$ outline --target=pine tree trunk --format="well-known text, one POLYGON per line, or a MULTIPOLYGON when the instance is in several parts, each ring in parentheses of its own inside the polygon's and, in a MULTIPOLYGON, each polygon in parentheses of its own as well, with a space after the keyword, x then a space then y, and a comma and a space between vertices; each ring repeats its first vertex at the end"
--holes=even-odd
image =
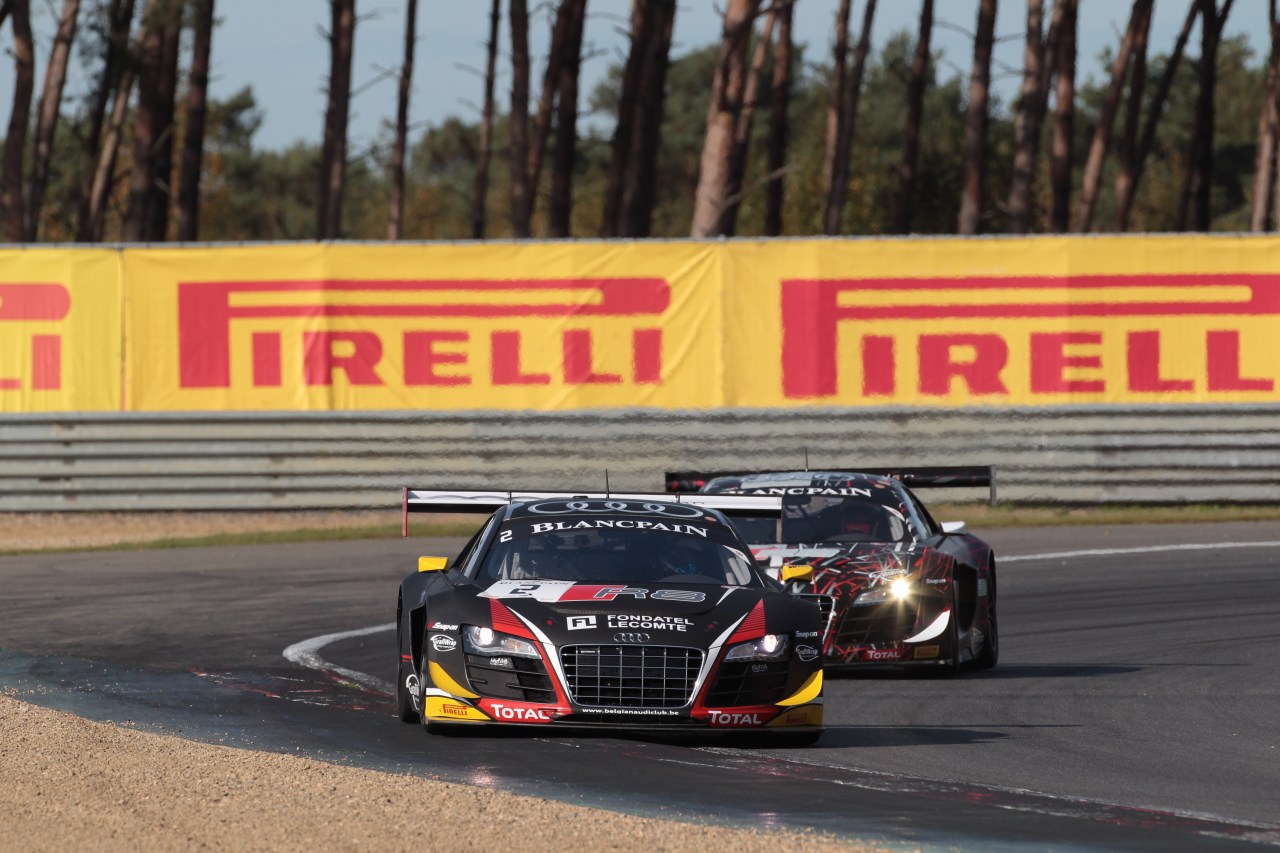
POLYGON ((905 128, 903 156, 899 169, 899 200, 895 225, 895 233, 904 234, 910 233, 913 211, 913 205, 924 96, 930 57, 930 46, 934 1, 923 0, 921 11, 918 37, 909 86, 907 123, 905 128))
POLYGON ((173 199, 173 161, 179 52, 182 23, 182 7, 172 9, 172 16, 167 19, 163 27, 156 82, 157 88, 157 132, 154 156, 153 178, 146 207, 147 212, 146 239, 150 242, 166 241, 171 203, 173 199))
POLYGON ((187 93, 185 125, 178 183, 178 208, 177 239, 183 243, 198 240, 200 195, 207 110, 207 92, 215 0, 197 0, 194 7, 195 12, 192 57, 187 93))
POLYGON ((1064 233, 1069 230, 1072 177, 1074 163, 1073 148, 1078 9, 1077 0, 1057 0, 1062 4, 1063 14, 1059 38, 1054 58, 1056 83, 1055 92, 1055 116, 1051 148, 1051 200, 1050 231, 1064 233))
POLYGON ((574 0, 561 0, 555 16, 539 102, 533 120, 526 167, 522 175, 525 180, 531 218, 537 206, 537 198, 546 148, 550 135, 561 70, 565 60, 565 51, 572 24, 574 0))
POLYGON ((348 122, 349 118, 355 17, 355 0, 330 0, 331 22, 329 34, 330 54, 330 69, 322 150, 317 229, 317 238, 321 240, 336 240, 341 234, 342 208, 345 185, 348 122))
POLYGON ((767 14, 765 22, 754 49, 745 87, 741 112, 736 125, 731 149, 728 182, 726 188, 727 205, 723 215, 723 232, 727 237, 736 234, 736 223, 741 203, 755 113, 765 66, 772 43, 777 11, 776 6, 767 14))
POLYGON ((21 243, 25 235, 25 215, 23 185, 23 168, 34 82, 34 47, 30 24, 29 0, 11 0, 9 7, 12 23, 14 63, 14 94, 0 169, 0 211, 4 211, 3 232, 6 242, 21 243))
POLYGON ((510 188, 511 221, 514 238, 522 239, 530 237, 531 203, 528 185, 525 179, 529 151, 528 128, 528 102, 530 65, 528 43, 528 17, 526 0, 510 0, 509 8, 512 45, 512 83, 509 118, 510 188))
MULTIPOLYGON (((103 69, 92 97, 89 113, 89 128, 82 146, 84 167, 77 213, 77 242, 89 242, 95 239, 90 213, 91 201, 104 129, 107 125, 107 107, 113 92, 119 88, 125 66, 129 64, 129 41, 135 5, 133 0, 112 0, 108 13, 108 39, 103 69)), ((114 168, 115 154, 114 149, 111 153, 110 166, 114 168)))
POLYGON ((601 237, 619 237, 624 232, 622 216, 626 176, 631 160, 631 147, 645 53, 651 42, 649 20, 658 4, 658 0, 633 0, 631 19, 631 35, 628 57, 623 70, 616 122, 611 147, 611 156, 602 213, 601 237))
POLYGON ((1148 11, 1138 31, 1133 52, 1132 69, 1129 76, 1127 105, 1124 129, 1117 148, 1118 171, 1115 182, 1116 211, 1115 230, 1121 232, 1128 231, 1130 213, 1135 192, 1135 182, 1138 134, 1146 80, 1148 37, 1152 13, 1148 11))
POLYGON ((968 103, 966 111, 964 141, 964 176, 957 230, 960 235, 974 235, 980 230, 984 174, 984 161, 986 149, 991 56, 994 42, 994 31, 997 0, 980 0, 974 47, 973 65, 970 78, 968 103))
POLYGON ((1125 81, 1140 31, 1146 28, 1151 11, 1152 0, 1135 0, 1131 10, 1129 21, 1111 71, 1111 77, 1105 100, 1091 144, 1084 171, 1080 198, 1072 218, 1071 229, 1073 233, 1085 233, 1090 230, 1103 170, 1125 81))
MULTIPOLYGON (((1043 0, 1028 0, 1023 78, 1015 118, 1015 151, 1010 191, 1007 204, 1009 215, 1006 231, 1013 234, 1025 234, 1030 231, 1033 188, 1041 125, 1043 121, 1047 80, 1046 44, 1042 39, 1043 15, 1043 0)), ((1060 16, 1064 4, 1055 3, 1055 17, 1060 16)))
POLYGON ((677 5, 675 0, 648 0, 654 8, 648 18, 648 31, 645 40, 636 101, 633 106, 635 114, 631 127, 630 156, 623 173, 619 234, 633 238, 650 236, 656 196, 658 160, 665 103, 665 84, 677 5))
POLYGON ((572 183, 576 152, 576 132, 578 87, 587 0, 570 0, 571 22, 564 46, 564 59, 560 66, 557 87, 556 131, 552 156, 552 173, 549 203, 548 236, 554 238, 570 237, 572 209, 572 183))
POLYGON ((715 73, 713 79, 692 222, 691 237, 702 238, 723 234, 724 213, 729 203, 728 190, 733 138, 742 107, 745 84, 745 55, 760 0, 728 0, 724 14, 722 35, 715 73))
MULTIPOLYGON (((99 242, 104 233, 106 200, 110 192, 132 90, 137 77, 141 51, 148 38, 148 33, 154 19, 158 0, 148 0, 143 13, 142 23, 133 49, 129 50, 124 60, 124 66, 114 100, 110 120, 95 169, 81 230, 84 234, 79 239, 88 242, 99 242)), ((126 215, 126 231, 129 222, 126 215)), ((135 119, 135 137, 137 132, 135 119)))
POLYGON ((792 38, 792 22, 794 2, 783 2, 778 10, 778 33, 774 50, 771 92, 769 135, 767 146, 767 183, 765 189, 765 208, 763 232, 765 236, 773 237, 780 236, 783 230, 783 211, 785 196, 785 167, 789 132, 788 111, 791 90, 792 38))
POLYGON ((837 202, 837 163, 843 129, 842 124, 845 116, 844 105, 846 98, 849 21, 851 10, 851 0, 840 0, 836 15, 832 62, 828 86, 828 100, 822 176, 826 199, 824 214, 824 233, 830 235, 839 233, 839 218, 835 213, 837 202))
POLYGON ((416 41, 417 0, 407 0, 403 61, 400 71, 395 132, 393 147, 389 169, 391 181, 391 195, 389 208, 388 239, 393 241, 401 239, 403 231, 405 184, 405 164, 408 128, 408 118, 416 41))
POLYGON ((145 240, 149 223, 147 207, 155 174, 155 150, 159 134, 158 75, 163 29, 160 19, 163 13, 158 3, 151 3, 145 14, 136 63, 138 99, 133 118, 131 167, 129 171, 129 193, 122 230, 122 239, 126 242, 141 242, 145 240))
POLYGON ((1172 53, 1169 58, 1150 104, 1135 158, 1131 191, 1118 207, 1118 216, 1122 215, 1127 224, 1131 207, 1142 177, 1147 159, 1154 146, 1156 132, 1178 68, 1196 18, 1199 13, 1198 0, 1191 0, 1188 12, 1172 53))
POLYGON ((864 10, 863 24, 855 54, 854 63, 844 87, 845 91, 841 107, 840 125, 832 174, 828 189, 827 204, 824 214, 824 233, 831 235, 840 234, 844 208, 847 198, 850 164, 863 76, 869 51, 871 29, 876 9, 876 0, 869 0, 864 10))
POLYGON ((485 238, 487 216, 488 177, 492 146, 492 129, 494 109, 494 95, 497 51, 499 32, 501 0, 492 0, 484 86, 482 113, 479 131, 479 142, 473 199, 472 226, 471 233, 472 239, 480 240, 485 238))
POLYGON ((38 238, 40 217, 49 176, 51 158, 71 49, 74 41, 80 4, 79 0, 65 0, 48 63, 38 110, 35 142, 26 208, 26 242, 35 242, 38 238))
MULTIPOLYGON (((1280 199, 1272 200, 1271 195, 1274 178, 1277 143, 1280 138, 1280 25, 1276 13, 1276 0, 1271 0, 1269 7, 1271 42, 1267 68, 1265 98, 1259 121, 1252 196, 1251 231, 1258 233, 1267 231, 1270 208, 1280 199)), ((1280 213, 1276 217, 1280 226, 1280 213)))
POLYGON ((1212 223, 1212 189, 1214 177, 1215 149, 1214 145, 1216 68, 1221 29, 1234 1, 1226 0, 1221 13, 1217 11, 1216 0, 1202 0, 1201 7, 1202 42, 1196 117, 1198 140, 1191 176, 1191 190, 1194 214, 1193 226, 1195 231, 1208 232, 1212 223))

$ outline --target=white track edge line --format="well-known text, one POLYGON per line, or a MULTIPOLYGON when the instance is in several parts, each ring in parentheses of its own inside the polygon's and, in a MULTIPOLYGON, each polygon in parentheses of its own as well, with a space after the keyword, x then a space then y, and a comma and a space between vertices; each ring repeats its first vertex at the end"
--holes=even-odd
POLYGON ((322 635, 298 642, 285 648, 282 653, 285 658, 292 662, 311 669, 337 673, 373 690, 390 695, 395 694, 395 685, 385 680, 372 675, 333 664, 320 656, 319 651, 324 647, 336 641, 388 631, 395 629, 397 623, 393 622, 368 628, 322 635))
POLYGON ((1280 547, 1280 541, 1254 541, 1250 542, 1200 543, 1109 549, 1095 549, 997 557, 997 563, 1071 558, 1080 557, 1109 556, 1184 551, 1213 550, 1239 548, 1261 548, 1280 547))

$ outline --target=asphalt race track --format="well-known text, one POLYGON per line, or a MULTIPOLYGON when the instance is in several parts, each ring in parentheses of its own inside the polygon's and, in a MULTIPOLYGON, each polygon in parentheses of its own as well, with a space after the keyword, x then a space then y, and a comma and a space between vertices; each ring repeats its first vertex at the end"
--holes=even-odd
POLYGON ((759 826, 811 827, 925 849, 1230 850, 1280 846, 1280 525, 1234 524, 997 530, 984 533, 998 554, 1001 663, 997 670, 949 679, 891 671, 827 677, 826 734, 817 748, 762 749, 742 742, 515 735, 432 737, 396 721, 384 688, 394 676, 394 606, 397 583, 421 553, 452 553, 462 541, 424 539, 0 557, 0 683, 32 702, 210 741, 307 754, 333 761, 404 771, 631 812, 759 826), (292 655, 321 669, 286 661, 283 650, 300 643, 292 655))

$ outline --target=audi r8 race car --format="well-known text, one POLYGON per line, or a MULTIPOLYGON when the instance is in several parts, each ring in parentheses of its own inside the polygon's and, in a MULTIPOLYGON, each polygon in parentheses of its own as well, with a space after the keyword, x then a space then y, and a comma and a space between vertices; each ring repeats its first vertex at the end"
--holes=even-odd
POLYGON ((814 742, 821 732, 823 707, 819 607, 764 577, 725 512, 777 518, 782 506, 778 499, 688 495, 456 492, 405 490, 405 531, 409 512, 491 512, 456 558, 421 557, 417 571, 401 581, 397 604, 399 649, 398 716, 405 722, 421 721, 431 732, 465 724, 709 731, 759 729, 791 743, 814 742))
POLYGON ((780 497, 784 505, 780 523, 770 519, 735 520, 736 525, 770 575, 816 599, 823 609, 823 657, 827 666, 880 664, 937 666, 953 673, 964 664, 980 669, 996 666, 998 653, 996 558, 989 544, 964 530, 963 522, 937 523, 908 487, 985 486, 995 490, 992 468, 949 467, 872 472, 830 471, 667 473, 669 491, 696 490, 703 494, 780 497))

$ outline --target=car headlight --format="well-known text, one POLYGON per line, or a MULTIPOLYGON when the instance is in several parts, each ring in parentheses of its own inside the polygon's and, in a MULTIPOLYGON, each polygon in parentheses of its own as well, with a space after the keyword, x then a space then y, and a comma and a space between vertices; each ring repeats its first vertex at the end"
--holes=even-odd
POLYGON ((899 577, 887 584, 883 584, 875 588, 862 593, 854 600, 854 605, 870 605, 905 600, 913 594, 914 586, 907 578, 899 577))
POLYGON ((768 634, 756 640, 738 644, 730 648, 725 657, 725 661, 774 661, 786 659, 789 648, 789 634, 768 634))
POLYGON ((463 645, 466 653, 487 656, 517 656, 537 659, 539 655, 534 645, 527 640, 497 632, 487 627, 463 626, 463 645))

